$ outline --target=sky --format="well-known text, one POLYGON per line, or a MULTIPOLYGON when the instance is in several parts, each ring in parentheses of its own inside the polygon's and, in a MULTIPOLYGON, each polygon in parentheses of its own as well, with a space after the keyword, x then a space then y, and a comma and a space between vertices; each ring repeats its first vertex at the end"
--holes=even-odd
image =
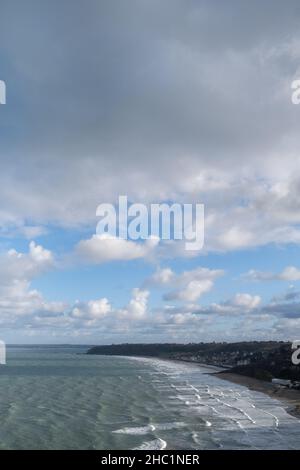
POLYGON ((59 343, 106 344, 122 342, 183 342, 300 339, 300 107, 292 103, 291 83, 300 78, 300 5, 298 1, 259 0, 229 0, 223 3, 212 0, 85 0, 0 0, 0 79, 6 83, 6 104, 0 106, 0 338, 8 343, 59 343), (98 204, 117 204, 120 195, 127 195, 129 202, 148 205, 152 203, 205 204, 204 247, 189 253, 181 240, 123 240, 116 237, 96 234, 98 204))

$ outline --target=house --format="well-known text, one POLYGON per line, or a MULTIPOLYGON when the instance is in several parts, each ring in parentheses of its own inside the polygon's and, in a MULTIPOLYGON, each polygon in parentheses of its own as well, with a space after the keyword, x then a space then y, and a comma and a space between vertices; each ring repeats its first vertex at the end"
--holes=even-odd
POLYGON ((249 360, 251 359, 242 359, 237 361, 237 366, 244 366, 249 365, 251 361, 249 360))

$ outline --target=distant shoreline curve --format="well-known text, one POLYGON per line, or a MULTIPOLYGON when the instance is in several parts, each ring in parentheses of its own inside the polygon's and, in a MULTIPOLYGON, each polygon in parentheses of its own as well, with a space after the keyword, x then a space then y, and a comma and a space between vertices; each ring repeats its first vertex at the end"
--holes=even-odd
MULTIPOLYGON (((287 413, 300 420, 300 392, 296 390, 292 390, 278 387, 270 382, 268 382, 247 376, 230 372, 231 369, 193 361, 155 356, 142 358, 152 359, 156 359, 187 364, 197 366, 203 367, 214 370, 211 374, 222 380, 225 380, 245 387, 250 390, 259 392, 267 395, 272 398, 282 402, 287 413)), ((125 357, 143 357, 141 356, 122 356, 125 357)))

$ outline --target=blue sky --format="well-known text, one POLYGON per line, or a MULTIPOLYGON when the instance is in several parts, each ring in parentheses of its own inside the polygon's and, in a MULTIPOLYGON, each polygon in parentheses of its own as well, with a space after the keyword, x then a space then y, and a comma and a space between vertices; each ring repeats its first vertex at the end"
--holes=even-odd
POLYGON ((279 1, 252 2, 246 6, 236 0, 221 5, 211 1, 143 0, 106 2, 97 0, 36 1, 2 0, 1 5, 0 32, 0 79, 6 82, 8 102, 0 107, 0 337, 10 343, 103 343, 137 341, 196 341, 264 339, 297 339, 300 333, 300 278, 299 249, 300 239, 299 106, 291 103, 291 82, 300 78, 300 49, 299 14, 297 2, 291 1, 288 8, 279 1), (182 242, 120 240, 96 234, 96 209, 102 202, 116 205, 120 195, 126 195, 131 203, 200 203, 205 205, 205 244, 199 252, 187 253, 182 242))

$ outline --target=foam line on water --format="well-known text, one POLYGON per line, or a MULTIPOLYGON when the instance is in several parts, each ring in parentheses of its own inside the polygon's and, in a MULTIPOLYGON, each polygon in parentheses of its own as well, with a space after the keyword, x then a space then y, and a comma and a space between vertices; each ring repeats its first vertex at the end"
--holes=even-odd
POLYGON ((147 434, 153 432, 157 430, 169 430, 177 428, 184 427, 186 423, 182 422, 170 422, 172 423, 167 423, 151 424, 147 426, 133 427, 128 427, 122 428, 112 431, 113 433, 118 434, 138 435, 142 435, 147 434))
POLYGON ((119 434, 138 435, 143 435, 153 431, 156 429, 154 425, 147 425, 149 426, 133 427, 127 427, 112 431, 114 433, 119 434))
POLYGON ((167 445, 167 442, 160 438, 150 441, 147 441, 132 450, 162 450, 166 449, 167 445))

